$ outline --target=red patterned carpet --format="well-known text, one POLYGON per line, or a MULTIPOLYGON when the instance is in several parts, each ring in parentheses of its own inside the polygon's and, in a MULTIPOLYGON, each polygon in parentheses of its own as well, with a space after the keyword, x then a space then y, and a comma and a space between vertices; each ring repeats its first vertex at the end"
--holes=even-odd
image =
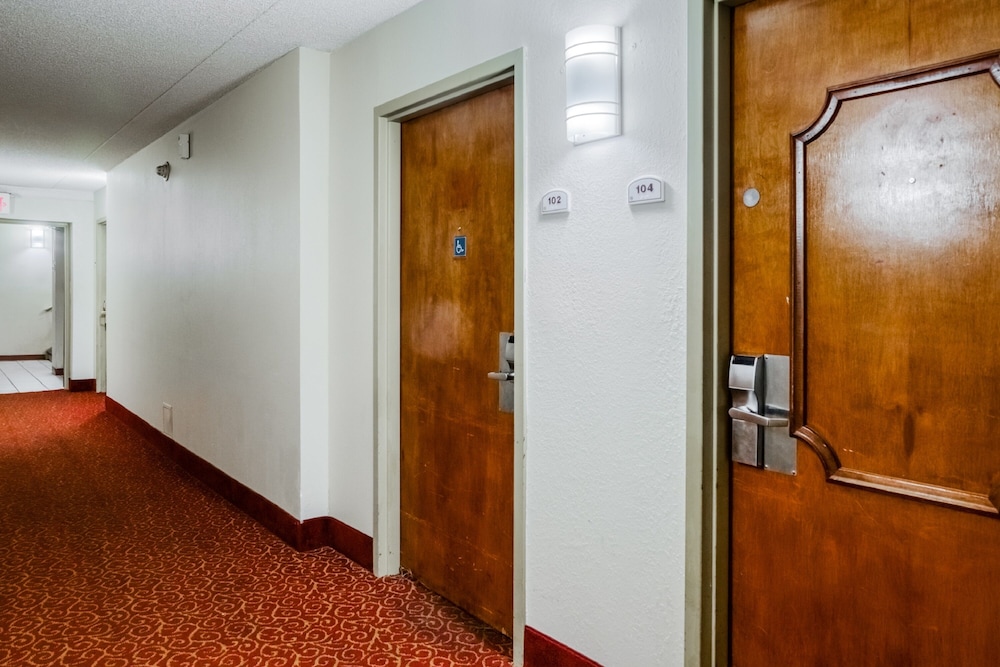
POLYGON ((48 393, 0 395, 0 665, 145 666, 286 666, 510 666, 510 642, 405 577, 378 578, 330 548, 300 554, 191 478, 115 418, 105 413, 101 394, 48 393))

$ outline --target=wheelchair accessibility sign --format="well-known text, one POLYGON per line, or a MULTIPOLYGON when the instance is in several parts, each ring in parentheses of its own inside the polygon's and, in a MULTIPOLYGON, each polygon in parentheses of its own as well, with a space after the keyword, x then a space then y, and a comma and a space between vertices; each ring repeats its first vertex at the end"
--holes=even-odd
POLYGON ((467 256, 467 249, 466 236, 455 236, 453 242, 453 257, 458 258, 462 258, 467 256))

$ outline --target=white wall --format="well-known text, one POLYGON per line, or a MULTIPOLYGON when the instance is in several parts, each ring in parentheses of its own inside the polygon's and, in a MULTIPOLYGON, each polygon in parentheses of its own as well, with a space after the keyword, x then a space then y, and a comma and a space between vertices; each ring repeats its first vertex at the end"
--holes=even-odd
POLYGON ((525 331, 520 332, 525 352, 527 491, 527 624, 608 666, 678 665, 683 662, 685 570, 685 430, 687 143, 687 3, 656 0, 623 0, 613 3, 590 0, 427 0, 332 55, 332 169, 330 259, 331 349, 331 402, 330 505, 333 516, 372 534, 373 353, 373 108, 514 49, 525 48, 525 331), (624 136, 575 148, 564 139, 563 39, 566 31, 589 22, 623 25, 624 65, 624 136), (625 188, 633 178, 651 173, 666 180, 667 203, 629 209, 625 188), (567 217, 542 219, 537 212, 541 196, 555 186, 571 191, 574 211, 567 217))
POLYGON ((106 211, 107 187, 106 186, 94 192, 94 215, 95 221, 101 221, 105 219, 107 214, 106 211))
POLYGON ((21 221, 69 223, 70 243, 69 263, 71 299, 69 365, 66 371, 71 379, 91 379, 95 377, 96 291, 95 261, 96 245, 96 230, 93 192, 15 187, 0 185, 0 191, 10 192, 13 196, 11 213, 0 217, 21 221))
POLYGON ((329 258, 327 250, 329 239, 329 190, 330 168, 329 140, 330 86, 330 55, 303 48, 300 52, 300 86, 301 96, 299 113, 301 166, 300 188, 301 224, 300 251, 300 313, 301 347, 300 352, 301 394, 301 519, 329 515, 329 450, 330 424, 327 408, 330 399, 329 356, 329 258))
POLYGON ((155 426, 161 426, 161 403, 174 404, 174 439, 300 518, 329 514, 370 535, 373 531, 374 107, 510 51, 524 48, 525 327, 519 334, 525 354, 527 624, 608 666, 681 665, 684 653, 687 174, 687 3, 627 0, 611 4, 594 0, 427 0, 329 56, 299 50, 287 56, 110 172, 107 191, 109 395, 155 426), (624 49, 624 136, 575 148, 564 139, 563 37, 567 30, 590 22, 622 25, 624 49), (667 182, 667 203, 629 209, 624 190, 633 177, 655 174, 667 182), (566 218, 541 219, 537 207, 542 194, 555 186, 571 191, 574 211, 566 218), (178 132, 192 133, 192 160, 178 160, 175 139, 178 132), (175 168, 168 183, 153 173, 164 159, 175 168))
MULTIPOLYGON (((326 397, 326 369, 300 381, 303 350, 299 340, 304 328, 324 334, 326 287, 319 290, 319 317, 300 317, 300 283, 303 267, 315 273, 315 258, 304 257, 302 230, 315 231, 317 216, 325 221, 328 190, 301 177, 302 169, 316 164, 315 155, 303 160, 299 93, 312 86, 328 87, 325 55, 293 51, 199 114, 113 169, 108 178, 108 395, 159 429, 163 402, 173 405, 173 437, 181 444, 300 519, 301 498, 318 494, 300 484, 300 472, 313 464, 301 458, 300 434, 307 422, 299 409, 307 392, 326 397), (180 160, 177 151, 177 133, 191 134, 191 159, 180 160), (168 160, 173 168, 168 182, 155 174, 155 167, 168 160)), ((317 437, 325 439, 325 419, 317 437)))
POLYGON ((30 226, 14 224, 0 224, 0 355, 39 355, 53 345, 53 315, 51 310, 53 294, 52 255, 51 251, 52 231, 48 227, 44 230, 47 242, 45 248, 31 248, 29 242, 30 226))

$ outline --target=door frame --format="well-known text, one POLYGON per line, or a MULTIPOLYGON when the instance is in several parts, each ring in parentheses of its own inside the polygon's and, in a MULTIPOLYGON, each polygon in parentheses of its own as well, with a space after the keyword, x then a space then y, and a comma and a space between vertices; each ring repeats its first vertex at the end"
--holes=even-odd
MULTIPOLYGON (((72 276, 72 224, 65 222, 2 218, 0 223, 30 227, 43 227, 53 231, 49 237, 54 245, 56 236, 54 231, 57 227, 63 231, 63 290, 64 324, 62 333, 63 339, 63 364, 64 372, 62 376, 63 389, 68 388, 71 377, 72 349, 72 289, 73 285, 72 276)), ((54 254, 54 247, 49 247, 50 251, 54 254)), ((53 336, 59 335, 54 329, 53 336)), ((55 296, 53 293, 53 309, 55 296)))
POLYGON ((689 0, 688 217, 687 461, 686 574, 685 665, 729 665, 729 592, 730 504, 728 392, 725 381, 731 346, 730 334, 731 290, 730 254, 731 222, 731 57, 733 8, 753 0, 689 0))
POLYGON ((107 220, 105 216, 99 219, 96 226, 96 290, 97 294, 95 319, 97 323, 96 332, 95 350, 96 360, 95 364, 97 388, 97 393, 107 393, 107 354, 106 325, 102 335, 100 318, 102 306, 106 306, 107 288, 107 220))
POLYGON ((375 339, 374 537, 374 571, 377 577, 398 574, 400 567, 400 342, 400 145, 401 123, 494 88, 513 83, 514 92, 514 329, 518 334, 515 338, 515 377, 513 497, 514 505, 513 548, 513 625, 514 665, 522 665, 525 618, 525 549, 524 386, 525 382, 523 297, 524 253, 524 223, 523 184, 524 128, 523 49, 518 49, 378 106, 374 111, 376 143, 375 164, 375 339))
POLYGON ((62 371, 64 388, 66 385, 66 377, 69 373, 69 362, 68 351, 69 341, 65 333, 67 329, 69 286, 67 271, 67 256, 68 245, 65 227, 51 226, 52 240, 51 249, 53 261, 53 296, 52 300, 53 324, 53 336, 52 361, 56 362, 58 353, 58 361, 62 362, 58 370, 62 371), (57 328, 61 328, 64 333, 61 342, 57 334, 57 328), (55 327, 61 319, 62 327, 55 327))

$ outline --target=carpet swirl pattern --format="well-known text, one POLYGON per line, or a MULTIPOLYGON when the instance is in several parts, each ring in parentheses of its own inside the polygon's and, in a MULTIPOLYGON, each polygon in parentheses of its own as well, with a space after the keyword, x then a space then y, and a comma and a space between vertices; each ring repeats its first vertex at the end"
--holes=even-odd
POLYGON ((0 395, 0 665, 135 667, 148 666, 429 666, 472 665, 509 667, 510 641, 404 576, 378 578, 329 547, 300 554, 190 477, 118 420, 104 412, 101 394, 49 393, 0 395))

